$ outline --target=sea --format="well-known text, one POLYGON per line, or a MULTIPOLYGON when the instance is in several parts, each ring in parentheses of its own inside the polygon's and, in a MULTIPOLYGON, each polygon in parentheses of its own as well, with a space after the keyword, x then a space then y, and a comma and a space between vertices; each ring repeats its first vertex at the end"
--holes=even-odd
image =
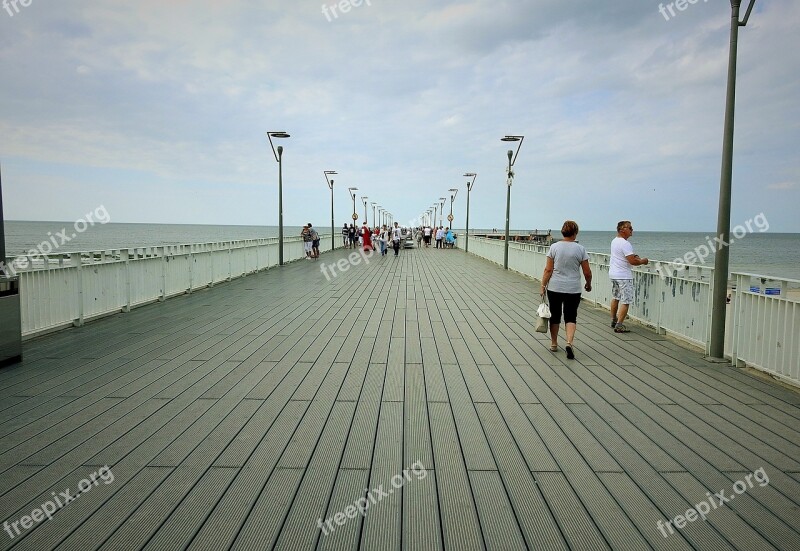
MULTIPOLYGON (((113 223, 89 225, 77 232, 73 222, 15 221, 5 221, 6 255, 12 258, 36 248, 44 242, 59 243, 59 248, 53 247, 53 253, 108 250, 112 249, 262 238, 278 236, 278 226, 203 225, 113 223)), ((750 233, 732 241, 730 248, 729 271, 800 280, 800 233, 775 233, 767 231, 750 233)), ((653 260, 672 261, 708 244, 714 232, 637 232, 629 239, 637 255, 653 260)), ((615 237, 615 233, 606 231, 580 231, 577 240, 591 252, 608 253, 611 240, 615 237)), ((284 226, 284 236, 300 235, 301 226, 284 226)), ((713 267, 714 257, 713 252, 705 261, 704 266, 713 267)), ((535 230, 513 230, 513 233, 527 233, 535 230)), ((318 227, 320 233, 327 233, 330 228, 318 227)), ((555 229, 553 237, 560 237, 555 229)), ((337 237, 341 227, 336 227, 337 237)))

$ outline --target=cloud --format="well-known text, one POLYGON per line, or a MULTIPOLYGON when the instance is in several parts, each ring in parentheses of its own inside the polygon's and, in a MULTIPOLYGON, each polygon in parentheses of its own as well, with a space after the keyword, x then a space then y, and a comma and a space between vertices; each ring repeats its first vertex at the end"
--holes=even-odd
POLYGON ((797 182, 780 182, 782 183, 771 184, 767 186, 767 189, 774 190, 781 190, 779 191, 791 190, 800 188, 797 182))
MULTIPOLYGON (((652 229, 709 230, 715 226, 728 55, 729 7, 700 2, 666 23, 654 4, 631 0, 609 2, 538 0, 416 0, 363 4, 329 23, 316 3, 111 0, 48 4, 36 1, 14 18, 0 17, 0 67, 5 79, 0 95, 0 131, 4 137, 0 156, 15 166, 3 181, 9 218, 27 213, 25 185, 45 186, 46 174, 56 171, 117 203, 115 221, 138 221, 142 212, 128 206, 132 182, 162 190, 159 212, 181 213, 167 222, 276 224, 277 169, 264 132, 277 128, 289 131, 283 167, 287 223, 329 218, 323 169, 339 170, 335 200, 346 218, 349 186, 355 186, 406 221, 461 181, 465 170, 480 174, 472 197, 471 226, 502 226, 504 213, 505 134, 525 134, 512 196, 513 227, 559 227, 564 218, 574 218, 587 230, 606 227, 617 204, 634 205, 652 229), (207 205, 212 192, 242 200, 235 212, 207 205), (200 182, 208 194, 184 194, 200 182)), ((763 210, 779 231, 800 231, 795 205, 776 204, 757 192, 767 182, 796 182, 799 135, 800 58, 784 54, 799 49, 800 4, 777 0, 758 6, 747 27, 740 29, 736 123, 734 211, 763 210)), ((457 222, 465 217, 461 195, 453 206, 457 222)), ((60 201, 55 199, 47 212, 57 213, 60 201)))

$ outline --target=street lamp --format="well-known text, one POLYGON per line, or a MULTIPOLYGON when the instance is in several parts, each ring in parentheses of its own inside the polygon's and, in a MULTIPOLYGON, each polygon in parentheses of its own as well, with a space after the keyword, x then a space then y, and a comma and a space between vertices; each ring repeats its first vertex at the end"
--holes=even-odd
POLYGON ((368 217, 367 213, 368 197, 362 195, 361 199, 364 205, 364 222, 367 226, 368 224, 368 217))
POLYGON ((519 142, 516 153, 512 150, 508 150, 507 154, 508 158, 507 181, 507 203, 505 225, 504 258, 504 267, 507 271, 508 267, 509 235, 510 205, 510 192, 514 174, 512 170, 517 156, 521 147, 524 136, 518 135, 507 135, 500 141, 509 142, 519 142))
POLYGON ((279 266, 283 266, 283 216, 282 193, 282 160, 283 146, 277 146, 277 152, 271 138, 290 138, 289 134, 283 131, 272 131, 267 133, 270 144, 275 158, 278 163, 279 169, 279 179, 278 183, 279 193, 278 203, 279 217, 279 266))
POLYGON ((446 198, 444 197, 440 197, 439 199, 440 205, 439 216, 440 226, 443 226, 443 211, 444 203, 446 202, 446 198))
POLYGON ((466 220, 465 243, 465 252, 468 252, 469 219, 470 193, 475 181, 477 174, 475 173, 465 173, 464 177, 470 178, 471 176, 472 180, 467 182, 467 188, 468 192, 466 212, 466 220))
MULTIPOLYGON (((717 229, 717 234, 723 243, 730 243, 730 226, 733 150, 734 121, 738 34, 738 28, 746 25, 756 0, 751 0, 743 20, 739 21, 739 11, 742 0, 731 0, 732 13, 731 18, 730 45, 723 144, 717 229)), ((724 361, 724 347, 727 289, 729 262, 729 247, 722 246, 716 250, 712 302, 712 314, 709 347, 709 359, 713 361, 724 361)))
POLYGON ((332 252, 335 248, 334 231, 334 180, 327 177, 330 175, 337 175, 336 171, 327 170, 323 172, 331 192, 331 236, 332 244, 331 248, 332 252))
POLYGON ((355 191, 359 189, 355 187, 349 187, 348 190, 352 198, 353 204, 353 212, 352 216, 353 222, 354 227, 358 218, 358 215, 356 211, 356 205, 355 198, 356 200, 356 195, 355 191))
POLYGON ((376 203, 374 202, 372 202, 373 214, 373 227, 377 226, 376 225, 376 203))
POLYGON ((454 219, 452 212, 453 204, 458 192, 458 188, 451 188, 447 191, 451 191, 450 202, 450 213, 448 216, 449 226, 452 231, 453 228, 452 223, 454 219))

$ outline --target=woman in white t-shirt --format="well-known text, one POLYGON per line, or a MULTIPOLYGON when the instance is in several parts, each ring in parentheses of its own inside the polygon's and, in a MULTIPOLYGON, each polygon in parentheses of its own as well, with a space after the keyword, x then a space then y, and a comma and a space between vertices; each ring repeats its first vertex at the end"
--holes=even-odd
POLYGON ((551 341, 550 350, 554 352, 558 350, 558 336, 562 314, 562 308, 566 329, 566 341, 565 351, 568 359, 574 359, 573 340, 577 326, 577 312, 581 297, 581 270, 585 279, 584 289, 590 293, 592 276, 586 249, 576 241, 579 228, 576 222, 567 219, 560 230, 564 239, 551 245, 547 257, 546 265, 542 276, 541 295, 547 294, 551 309, 550 328, 551 341))

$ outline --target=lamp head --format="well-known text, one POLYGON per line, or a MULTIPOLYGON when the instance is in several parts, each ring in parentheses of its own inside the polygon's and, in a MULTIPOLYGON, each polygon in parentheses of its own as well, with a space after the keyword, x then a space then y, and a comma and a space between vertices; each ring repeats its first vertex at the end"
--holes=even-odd
POLYGON ((279 156, 281 156, 283 151, 283 147, 281 146, 277 146, 277 152, 279 156))

